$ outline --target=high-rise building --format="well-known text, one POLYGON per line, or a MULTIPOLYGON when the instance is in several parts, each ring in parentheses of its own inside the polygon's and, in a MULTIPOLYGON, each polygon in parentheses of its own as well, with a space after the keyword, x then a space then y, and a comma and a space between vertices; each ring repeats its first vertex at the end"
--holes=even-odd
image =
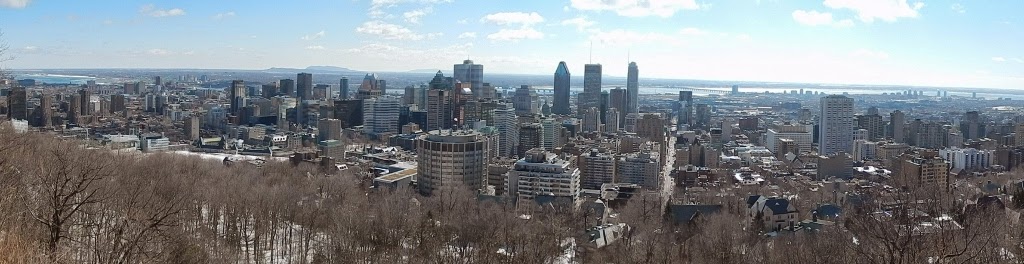
POLYGON ((542 145, 545 150, 552 151, 557 147, 563 146, 564 142, 563 137, 564 129, 561 122, 557 119, 549 117, 541 119, 541 124, 543 128, 543 139, 542 145))
POLYGON ((445 192, 444 188, 450 188, 465 187, 471 190, 477 190, 483 187, 483 183, 487 176, 487 167, 490 151, 487 140, 483 135, 473 131, 461 130, 457 131, 443 130, 434 130, 417 138, 416 145, 418 164, 417 180, 419 192, 424 195, 431 195, 436 193, 445 192))
POLYGON ((794 154, 799 154, 813 151, 813 126, 802 124, 781 124, 768 129, 766 133, 765 146, 774 153, 779 154, 787 154, 781 152, 791 152, 794 154), (785 150, 781 148, 784 140, 789 140, 793 146, 785 150))
POLYGON ((554 100, 552 113, 563 115, 570 115, 572 112, 570 108, 570 82, 571 76, 566 63, 562 60, 556 69, 554 76, 554 100))
POLYGON ((53 113, 52 109, 53 101, 53 97, 48 94, 43 94, 40 99, 39 107, 40 109, 40 127, 49 127, 52 125, 53 113))
POLYGON ((638 92, 639 85, 638 80, 638 65, 634 62, 630 62, 628 69, 627 78, 627 98, 625 108, 619 108, 625 110, 622 112, 629 113, 639 113, 638 92))
POLYGON ((91 102, 92 92, 85 89, 78 90, 80 97, 78 98, 82 101, 79 103, 80 108, 79 112, 83 115, 93 115, 93 105, 91 102))
POLYGON ((598 109, 594 107, 590 107, 584 112, 582 120, 582 129, 584 133, 590 133, 601 132, 600 128, 601 122, 600 117, 600 113, 598 109))
POLYGON ((819 154, 824 155, 830 155, 841 152, 849 153, 852 149, 854 126, 854 99, 840 95, 829 95, 820 99, 820 105, 821 111, 819 125, 819 154))
POLYGON ((350 86, 348 77, 343 77, 340 79, 339 90, 339 98, 343 100, 349 99, 349 88, 350 86))
POLYGON ((890 138, 892 138, 894 142, 899 143, 904 143, 906 139, 905 131, 906 123, 906 119, 905 114, 898 110, 894 110, 890 115, 890 125, 889 123, 890 131, 890 138))
POLYGON ((338 119, 330 118, 323 118, 318 121, 317 129, 318 131, 318 141, 331 140, 342 140, 342 121, 338 119))
POLYGON ((616 159, 613 154, 595 149, 591 149, 590 151, 579 156, 578 160, 581 173, 581 188, 589 190, 600 190, 602 184, 615 182, 616 166, 616 159))
POLYGON ((600 102, 602 82, 602 66, 599 64, 586 64, 584 71, 584 89, 583 93, 578 94, 577 112, 582 116, 590 107, 594 107, 600 109, 600 102))
POLYGON ((185 121, 185 134, 188 139, 194 141, 200 139, 200 131, 201 123, 199 116, 195 115, 190 115, 185 121))
POLYGON ((960 123, 960 130, 963 136, 964 140, 969 140, 981 138, 986 136, 985 126, 981 119, 980 113, 977 111, 967 111, 964 115, 960 123))
MULTIPOLYGON (((615 88, 610 90, 609 94, 608 103, 608 107, 618 109, 625 109, 628 98, 628 93, 626 89, 619 88, 615 88)), ((624 122, 625 116, 630 113, 624 111, 619 111, 618 128, 621 128, 624 122)))
POLYGON ((555 154, 539 149, 528 150, 524 157, 516 162, 512 169, 507 172, 506 183, 510 195, 522 199, 531 200, 540 195, 551 196, 558 198, 566 198, 574 201, 578 199, 580 194, 580 170, 572 165, 569 161, 560 158, 555 154))
POLYGON ((425 129, 429 131, 431 130, 448 129, 454 125, 451 90, 433 89, 427 90, 427 104, 425 109, 427 113, 427 117, 425 129))
POLYGON ((310 100, 314 98, 312 94, 314 85, 312 78, 312 74, 308 73, 298 73, 296 80, 296 97, 301 101, 310 100))
POLYGON ((895 181, 901 187, 919 188, 928 186, 937 187, 944 190, 948 188, 952 182, 949 172, 949 164, 944 160, 933 153, 903 154, 898 157, 899 162, 893 173, 895 181))
POLYGON ((278 86, 275 84, 270 83, 272 84, 264 84, 262 85, 261 94, 262 97, 267 99, 272 98, 278 95, 278 86))
POLYGON ((363 80, 357 93, 356 99, 367 99, 376 97, 384 94, 385 87, 384 86, 385 82, 383 80, 379 80, 376 74, 366 74, 363 80))
POLYGON ((606 114, 604 131, 608 133, 616 133, 619 128, 619 124, 620 114, 617 108, 609 108, 606 114))
POLYGON ((28 120, 28 97, 26 89, 24 87, 16 86, 11 88, 7 97, 8 101, 8 115, 9 119, 16 120, 28 120))
POLYGON ((869 141, 877 141, 883 139, 885 134, 885 125, 882 116, 877 114, 870 114, 866 115, 856 115, 857 128, 867 130, 867 136, 869 141))
POLYGON ((483 85, 483 74, 484 66, 480 64, 474 64, 472 60, 464 60, 462 64, 455 64, 453 67, 453 75, 454 79, 463 83, 469 83, 473 95, 478 98, 481 97, 481 93, 483 85))
POLYGON ((524 156, 528 150, 536 148, 543 148, 543 140, 544 130, 542 125, 538 123, 530 123, 528 124, 522 124, 519 130, 518 149, 516 154, 520 157, 524 156))
POLYGON ((679 94, 677 114, 677 130, 681 131, 693 125, 693 100, 692 91, 680 91, 679 94))
POLYGON ((398 134, 399 126, 399 114, 401 104, 397 98, 390 96, 381 96, 376 98, 364 100, 363 104, 364 122, 363 126, 364 133, 375 135, 398 134))
POLYGON ((296 97, 296 84, 295 80, 289 79, 283 79, 279 81, 279 94, 292 97, 296 97))
POLYGON ((661 182, 660 178, 661 172, 661 166, 659 160, 659 154, 655 152, 640 152, 638 153, 631 153, 624 155, 618 159, 616 166, 616 183, 630 183, 637 184, 648 190, 658 190, 661 182))
POLYGON ((231 106, 230 104, 230 113, 234 116, 238 117, 242 116, 242 108, 245 107, 246 91, 246 87, 244 81, 240 80, 233 80, 230 89, 231 106))
POLYGON ((712 112, 710 106, 706 104, 695 104, 695 117, 693 121, 694 127, 704 129, 709 129, 711 124, 711 114, 712 112))
POLYGON ((493 111, 491 115, 494 121, 492 125, 498 130, 499 136, 498 155, 502 157, 513 157, 516 153, 518 148, 519 130, 515 109, 509 104, 499 104, 493 111))
POLYGON ((518 115, 522 115, 535 114, 539 113, 539 100, 537 94, 533 91, 529 85, 522 85, 521 87, 517 88, 513 97, 513 103, 518 115))
POLYGON ((667 120, 659 113, 641 113, 642 117, 636 121, 635 130, 638 136, 654 142, 665 142, 666 138, 667 120))

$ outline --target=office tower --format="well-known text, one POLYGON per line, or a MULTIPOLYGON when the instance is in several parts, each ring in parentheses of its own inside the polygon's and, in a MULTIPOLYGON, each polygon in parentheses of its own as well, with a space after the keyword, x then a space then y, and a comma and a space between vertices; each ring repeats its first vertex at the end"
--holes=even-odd
POLYGON ((889 123, 890 131, 890 137, 894 142, 899 143, 904 143, 906 140, 905 130, 906 124, 906 119, 905 114, 898 110, 894 110, 890 115, 890 125, 889 123))
POLYGON ((577 112, 581 115, 585 114, 585 111, 591 107, 600 109, 600 101, 602 81, 602 66, 599 64, 586 64, 584 71, 584 89, 583 93, 578 94, 577 112))
POLYGON ((786 150, 795 154, 813 152, 813 125, 797 124, 781 124, 768 129, 766 133, 765 146, 774 153, 779 154, 784 154, 781 148, 784 140, 789 140, 794 146, 786 150))
POLYGON ((666 137, 668 121, 663 117, 661 113, 641 113, 641 118, 637 119, 635 127, 635 131, 639 137, 645 138, 648 140, 656 142, 665 142, 666 137))
POLYGON ((527 124, 521 124, 519 130, 518 147, 516 155, 523 157, 528 150, 536 148, 543 148, 543 133, 544 135, 543 126, 539 123, 529 123, 527 124))
POLYGON ((339 90, 339 98, 343 100, 349 99, 349 81, 348 77, 343 77, 340 79, 339 90))
POLYGON ((330 118, 322 118, 318 121, 317 128, 318 134, 317 141, 332 140, 341 140, 342 136, 342 121, 338 119, 330 118))
POLYGON ((474 191, 482 188, 487 175, 487 165, 491 149, 488 148, 489 143, 486 138, 478 132, 465 130, 454 131, 446 130, 434 130, 417 138, 416 145, 418 164, 417 180, 419 193, 426 195, 445 192, 444 188, 468 188, 474 191))
POLYGON ((570 108, 570 85, 571 75, 565 62, 561 60, 557 67, 554 76, 554 100, 552 112, 555 114, 564 115, 570 115, 572 112, 570 108))
POLYGON ((483 83, 478 99, 488 100, 497 99, 497 92, 495 87, 494 87, 489 83, 483 83))
POLYGON ((79 105, 82 108, 78 111, 83 115, 93 115, 91 100, 92 96, 92 92, 85 89, 78 90, 79 98, 81 101, 79 105))
POLYGON ((379 80, 376 74, 366 74, 364 78, 357 93, 357 99, 367 99, 376 97, 384 94, 385 90, 385 84, 384 80, 379 80))
POLYGON ((537 94, 533 91, 529 85, 523 85, 515 90, 515 94, 513 98, 514 106, 516 110, 517 114, 522 115, 534 114, 539 113, 539 109, 538 105, 539 101, 537 94))
POLYGON ((185 121, 185 134, 188 139, 192 141, 199 140, 201 135, 200 130, 201 125, 199 116, 195 115, 190 115, 185 121))
POLYGON ((739 94, 739 86, 737 85, 732 85, 731 94, 735 95, 738 94, 739 94))
POLYGON ((493 111, 491 115, 494 121, 493 126, 499 131, 499 136, 498 155, 502 157, 510 157, 514 156, 518 148, 519 133, 519 129, 514 107, 509 104, 499 104, 493 111))
POLYGON ((11 88, 7 97, 8 101, 8 115, 9 119, 14 120, 28 120, 28 104, 27 106, 28 98, 27 92, 24 87, 16 86, 11 88))
POLYGON ((123 86, 123 93, 126 94, 134 94, 135 88, 134 89, 135 85, 134 83, 124 83, 123 86))
POLYGON ((461 82, 470 84, 470 89, 472 90, 472 94, 476 97, 481 97, 480 91, 483 86, 483 65, 478 64, 474 64, 472 60, 464 60, 463 64, 455 64, 453 67, 453 75, 454 79, 461 82))
POLYGON ((695 104, 695 118, 693 122, 694 127, 704 129, 709 129, 711 124, 711 108, 706 104, 695 104))
POLYGON ((134 89, 133 94, 141 94, 146 90, 147 86, 145 82, 136 82, 134 86, 133 85, 134 89))
POLYGON ((76 93, 71 95, 68 101, 67 118, 70 122, 77 124, 81 121, 79 117, 80 117, 81 103, 80 95, 76 93))
POLYGON ((335 119, 339 119, 342 123, 342 128, 350 128, 364 125, 364 117, 363 108, 364 100, 354 99, 349 99, 347 100, 335 100, 334 105, 334 111, 333 115, 335 119))
POLYGON ((851 150, 852 146, 854 127, 853 119, 854 100, 848 97, 839 95, 830 95, 825 97, 821 98, 820 103, 821 110, 819 124, 819 154, 824 155, 830 155, 841 152, 847 153, 851 150))
POLYGON ((692 91, 680 91, 679 94, 677 114, 677 130, 681 131, 693 125, 693 100, 692 91))
POLYGON ((556 154, 539 149, 530 149, 523 158, 515 162, 513 169, 507 171, 506 184, 509 195, 524 200, 531 200, 540 195, 549 196, 556 198, 565 198, 574 201, 578 199, 580 194, 580 170, 572 165, 568 160, 560 158, 556 154))
POLYGON ((638 65, 634 62, 630 62, 628 69, 627 78, 627 98, 625 108, 619 108, 625 110, 622 112, 631 113, 639 113, 638 92, 639 85, 638 80, 638 65))
POLYGON ((590 107, 584 112, 582 120, 582 129, 584 133, 588 133, 601 132, 600 127, 601 123, 599 110, 594 107, 590 107))
POLYGON ((970 140, 985 137, 986 133, 984 124, 981 119, 980 115, 978 111, 967 111, 964 115, 960 123, 960 130, 963 135, 964 140, 970 140))
POLYGON ((111 114, 122 112, 126 110, 127 100, 125 95, 121 94, 113 94, 115 95, 111 95, 110 103, 111 107, 110 108, 111 114))
POLYGON ((619 111, 615 108, 609 108, 606 114, 604 131, 608 133, 613 133, 618 132, 620 115, 619 111))
POLYGON ((321 100, 330 99, 329 96, 332 92, 331 85, 323 84, 316 84, 313 89, 312 92, 311 100, 321 100))
POLYGON ((870 114, 866 115, 856 115, 857 128, 867 130, 867 140, 872 141, 878 141, 884 138, 885 130, 885 125, 883 121, 882 116, 877 114, 870 114))
POLYGON ((268 99, 277 96, 278 90, 278 88, 276 84, 263 84, 262 87, 261 92, 261 96, 268 99))
MULTIPOLYGON (((417 96, 417 92, 418 88, 414 86, 411 85, 404 88, 404 92, 402 98, 402 104, 405 105, 410 105, 417 104, 418 100, 417 96)), ((423 105, 418 105, 418 107, 423 107, 423 105)))
POLYGON ((877 107, 871 106, 873 107, 869 107, 866 112, 867 115, 880 115, 879 109, 877 107))
POLYGON ((453 115, 451 90, 433 89, 427 90, 427 104, 425 108, 428 116, 427 117, 426 130, 450 129, 454 124, 453 115))
POLYGON ((325 140, 317 142, 317 146, 321 156, 324 157, 328 157, 337 160, 345 160, 345 151, 346 145, 340 140, 325 140))
MULTIPOLYGON (((230 106, 230 113, 234 116, 238 117, 242 116, 242 107, 245 107, 246 88, 243 80, 234 80, 231 85, 230 92, 231 103, 230 106)), ((149 97, 147 95, 147 103, 149 97)), ((146 108, 149 110, 149 107, 146 108)))
POLYGON ((283 79, 279 81, 279 89, 278 94, 288 96, 292 97, 296 97, 296 84, 295 80, 289 79, 283 79))
POLYGON ((610 153, 596 149, 592 149, 588 152, 586 152, 579 156, 578 160, 581 173, 581 188, 589 190, 600 190, 602 184, 615 182, 616 166, 616 159, 614 155, 610 153))
POLYGON ((556 148, 560 147, 564 144, 563 135, 563 130, 562 123, 557 119, 548 117, 541 119, 541 126, 542 124, 544 135, 543 133, 542 145, 545 150, 552 151, 556 148))
POLYGON ((41 127, 50 127, 53 119, 53 113, 52 109, 53 101, 53 97, 48 94, 43 94, 40 99, 39 107, 40 111, 40 123, 39 123, 41 127))
POLYGON ((631 153, 624 155, 618 159, 616 166, 616 183, 627 183, 638 184, 643 188, 649 190, 658 190, 661 182, 660 178, 661 172, 661 165, 659 161, 659 154, 656 152, 641 152, 637 153, 631 153))
POLYGON ((363 100, 364 111, 363 109, 364 117, 363 132, 369 134, 375 135, 398 134, 399 126, 399 120, 401 104, 397 98, 390 96, 381 96, 370 99, 363 100))
MULTIPOLYGON (((627 103, 628 97, 628 93, 626 89, 619 88, 611 89, 609 93, 607 106, 610 108, 625 109, 627 103)), ((624 123, 625 117, 628 113, 620 110, 619 115, 618 123, 620 129, 624 123)))
POLYGON ((298 73, 296 81, 296 96, 300 101, 309 100, 313 99, 312 95, 313 89, 314 83, 313 85, 312 75, 308 73, 298 73))

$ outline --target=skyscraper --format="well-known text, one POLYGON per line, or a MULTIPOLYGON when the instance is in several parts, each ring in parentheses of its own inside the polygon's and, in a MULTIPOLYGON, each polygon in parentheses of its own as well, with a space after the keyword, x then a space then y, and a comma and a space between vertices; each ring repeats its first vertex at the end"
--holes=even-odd
MULTIPOLYGON (((618 109, 625 109, 628 96, 628 92, 624 89, 620 88, 615 88, 610 90, 608 102, 608 107, 618 109)), ((625 120, 625 116, 629 113, 624 113, 623 111, 619 111, 619 115, 617 123, 618 127, 615 128, 621 128, 625 120)), ((607 119, 606 122, 607 125, 607 119)))
POLYGON ((429 130, 450 129, 454 123, 453 115, 451 90, 433 89, 427 90, 427 103, 426 107, 427 115, 425 130, 429 130))
POLYGON ((28 114, 27 101, 28 103, 27 92, 24 87, 17 86, 12 88, 11 87, 8 97, 8 106, 9 110, 8 117, 13 120, 28 120, 28 114))
POLYGON ((40 125, 43 127, 50 127, 51 125, 53 114, 52 109, 53 101, 53 97, 48 94, 43 94, 40 99, 40 104, 39 104, 41 116, 40 114, 40 125))
POLYGON ((339 98, 343 100, 345 100, 349 99, 349 81, 348 77, 343 77, 340 79, 339 92, 339 98))
POLYGON ((820 104, 821 111, 819 125, 819 155, 830 155, 841 152, 849 153, 852 147, 854 127, 854 100, 848 97, 839 95, 829 95, 821 99, 820 104))
POLYGON ((628 94, 625 107, 623 112, 628 113, 639 113, 638 94, 638 67, 635 62, 631 62, 628 67, 627 80, 627 94, 628 94))
POLYGON ((693 120, 693 102, 692 91, 680 91, 679 94, 677 116, 677 130, 681 131, 688 127, 692 126, 693 120))
POLYGON ((517 142, 519 138, 519 129, 514 107, 509 104, 499 104, 493 111, 491 115, 494 121, 493 126, 498 130, 499 134, 498 155, 502 157, 511 157, 515 154, 518 145, 517 142))
POLYGON ((292 97, 296 97, 295 96, 296 85, 295 80, 289 79, 283 79, 279 81, 279 94, 292 97))
POLYGON ((481 97, 480 93, 483 86, 483 71, 484 66, 480 64, 474 64, 472 60, 464 60, 463 64, 455 64, 453 67, 453 76, 455 80, 465 83, 469 83, 473 94, 476 97, 481 97))
POLYGON ((308 100, 312 99, 313 83, 312 79, 312 75, 308 73, 298 73, 296 81, 296 97, 301 101, 308 100))
POLYGON ((570 108, 570 82, 571 76, 565 62, 563 61, 559 63, 554 75, 554 101, 552 113, 563 115, 570 115, 572 112, 570 108))
POLYGON ((905 130, 906 124, 906 118, 905 114, 898 110, 894 110, 890 115, 890 136, 895 143, 904 143, 906 140, 905 130))
POLYGON ((363 104, 364 124, 364 133, 375 135, 390 134, 398 134, 399 128, 400 103, 397 98, 389 96, 381 96, 376 98, 364 100, 363 104))
POLYGON ((80 104, 80 108, 79 112, 83 115, 93 115, 92 106, 91 102, 92 92, 82 88, 79 92, 80 97, 78 98, 81 100, 80 104))
POLYGON ((582 125, 582 129, 584 133, 588 133, 601 132, 600 127, 601 123, 599 110, 595 107, 591 107, 586 110, 583 116, 582 125))
POLYGON ((244 81, 240 80, 233 80, 230 89, 231 106, 230 104, 230 113, 235 116, 242 116, 242 109, 245 105, 246 91, 246 87, 244 81))
POLYGON ((483 182, 487 175, 487 167, 490 151, 486 137, 474 131, 448 131, 434 130, 417 138, 416 145, 418 164, 417 180, 419 192, 424 195, 430 195, 444 188, 454 188, 458 187, 476 190, 483 187, 483 182))
POLYGON ((383 85, 383 80, 378 80, 376 74, 366 74, 363 80, 357 93, 356 99, 367 99, 374 98, 383 94, 384 92, 384 87, 380 87, 383 85))
POLYGON ((533 91, 529 85, 522 85, 520 88, 516 89, 513 99, 514 106, 516 110, 517 114, 521 115, 534 114, 539 113, 539 108, 538 104, 539 102, 537 94, 533 91))
POLYGON ((585 114, 585 111, 591 107, 594 107, 600 109, 600 101, 602 81, 602 66, 599 64, 586 64, 584 71, 584 92, 578 95, 578 100, 577 111, 580 115, 585 114))

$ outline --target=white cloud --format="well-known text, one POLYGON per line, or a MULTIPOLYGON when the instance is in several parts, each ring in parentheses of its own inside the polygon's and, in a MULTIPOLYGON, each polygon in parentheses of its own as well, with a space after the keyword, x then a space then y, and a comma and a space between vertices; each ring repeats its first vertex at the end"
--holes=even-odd
POLYGON ((319 45, 315 45, 313 46, 309 46, 305 47, 305 49, 310 50, 323 50, 326 48, 323 46, 319 45))
POLYGON ((419 24, 422 17, 433 12, 432 6, 420 9, 414 10, 403 13, 403 16, 407 22, 414 24, 419 24))
POLYGON ((521 12, 503 12, 497 13, 489 14, 481 18, 481 22, 486 22, 501 25, 517 25, 528 26, 539 23, 544 21, 544 18, 536 12, 527 13, 521 12))
POLYGON ((920 2, 908 3, 908 0, 825 0, 824 5, 833 9, 848 9, 856 13, 859 20, 866 23, 873 22, 876 18, 888 22, 893 22, 900 18, 915 18, 919 16, 919 10, 924 7, 924 3, 920 2))
POLYGON ((679 44, 683 41, 676 35, 648 32, 639 32, 618 29, 610 31, 605 31, 597 32, 590 36, 590 42, 612 46, 630 46, 638 44, 653 44, 658 43, 679 44))
POLYGON ((319 39, 325 37, 326 33, 324 30, 323 30, 311 35, 306 35, 301 38, 303 40, 312 40, 319 39))
POLYGON ((0 0, 0 7, 14 8, 18 9, 26 7, 31 1, 32 0, 0 0))
POLYGON ((375 9, 392 7, 400 4, 409 3, 431 4, 444 3, 451 3, 453 0, 371 0, 371 9, 375 9))
POLYGON ((1020 63, 1024 63, 1024 58, 1012 58, 1013 61, 1020 63))
POLYGON ((477 37, 477 33, 475 32, 464 32, 459 35, 458 36, 459 39, 473 39, 477 37))
POLYGON ((146 52, 150 55, 161 56, 171 55, 170 54, 172 53, 170 51, 162 49, 157 48, 155 49, 151 49, 146 52))
POLYGON ((576 26, 578 31, 583 31, 592 26, 596 24, 596 22, 589 20, 584 16, 581 16, 561 21, 561 25, 568 26, 576 26))
POLYGON ((829 25, 837 27, 849 27, 854 25, 853 20, 846 19, 835 21, 831 13, 827 12, 820 12, 812 10, 808 11, 800 10, 796 10, 792 12, 792 16, 795 21, 801 24, 812 26, 827 26, 829 25))
POLYGON ((183 9, 178 8, 166 9, 157 9, 154 5, 150 4, 141 7, 139 13, 147 16, 154 17, 165 17, 182 16, 187 14, 183 9))
POLYGON ((868 49, 859 49, 855 51, 854 51, 850 54, 852 57, 865 58, 884 60, 889 58, 889 54, 885 52, 866 50, 868 49))
POLYGON ((460 24, 468 24, 468 20, 466 19, 460 19, 462 20, 458 20, 457 23, 460 24))
POLYGON ((702 7, 694 0, 571 0, 571 6, 579 10, 588 11, 612 11, 621 16, 632 17, 642 17, 649 16, 670 17, 680 10, 696 10, 702 7))
POLYGON ((360 68, 374 71, 381 70, 392 71, 401 70, 401 68, 410 69, 426 69, 437 68, 437 61, 461 61, 468 57, 473 44, 469 43, 430 48, 418 47, 398 46, 381 43, 373 43, 358 47, 344 50, 344 57, 350 60, 363 61, 365 66, 360 68), (395 69, 396 65, 401 65, 400 68, 395 69))
POLYGON ((34 46, 25 46, 27 47, 22 48, 26 51, 30 52, 38 50, 38 47, 34 46))
POLYGON ((991 60, 997 62, 1004 62, 1007 60, 1003 57, 992 57, 991 60))
POLYGON ((543 33, 538 31, 531 28, 522 28, 520 29, 502 29, 495 33, 488 35, 487 38, 493 41, 517 41, 525 39, 543 39, 544 35, 543 33))
POLYGON ((957 13, 966 13, 966 8, 962 5, 958 3, 955 3, 950 6, 951 10, 957 13))
POLYGON ((703 35, 707 34, 707 32, 698 28, 688 27, 689 28, 684 28, 678 32, 684 35, 703 35))
POLYGON ((231 11, 223 13, 219 13, 213 16, 214 19, 219 19, 217 20, 233 17, 236 15, 235 12, 231 11))
POLYGON ((746 34, 739 34, 735 36, 737 40, 746 42, 747 41, 751 41, 752 39, 752 37, 750 35, 746 34))
POLYGON ((441 33, 419 34, 407 28, 400 25, 392 24, 377 20, 364 22, 362 25, 356 28, 356 32, 372 35, 376 35, 388 40, 421 40, 427 38, 435 38, 441 36, 441 33))

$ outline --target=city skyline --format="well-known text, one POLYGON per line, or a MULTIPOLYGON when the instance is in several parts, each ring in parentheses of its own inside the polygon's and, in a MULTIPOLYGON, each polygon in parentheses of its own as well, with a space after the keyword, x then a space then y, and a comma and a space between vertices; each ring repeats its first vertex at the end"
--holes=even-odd
POLYGON ((567 61, 570 71, 582 72, 583 63, 602 63, 605 76, 626 76, 628 61, 636 61, 645 68, 640 78, 686 79, 1009 88, 1024 88, 1024 52, 1016 48, 1024 44, 1020 28, 1024 20, 1012 12, 1024 7, 1022 2, 975 3, 952 1, 850 1, 834 0, 793 3, 778 1, 748 1, 738 2, 656 1, 643 5, 634 0, 601 1, 579 0, 525 4, 513 2, 488 3, 445 0, 307 1, 287 5, 259 2, 245 5, 198 1, 138 1, 99 3, 0 0, 0 15, 8 19, 2 29, 16 59, 2 66, 15 69, 88 68, 171 68, 264 69, 274 67, 302 68, 313 65, 329 65, 365 71, 405 71, 421 69, 447 69, 465 58, 486 66, 488 72, 548 75, 558 61, 567 61), (303 14, 302 18, 267 22, 267 16, 303 14))

